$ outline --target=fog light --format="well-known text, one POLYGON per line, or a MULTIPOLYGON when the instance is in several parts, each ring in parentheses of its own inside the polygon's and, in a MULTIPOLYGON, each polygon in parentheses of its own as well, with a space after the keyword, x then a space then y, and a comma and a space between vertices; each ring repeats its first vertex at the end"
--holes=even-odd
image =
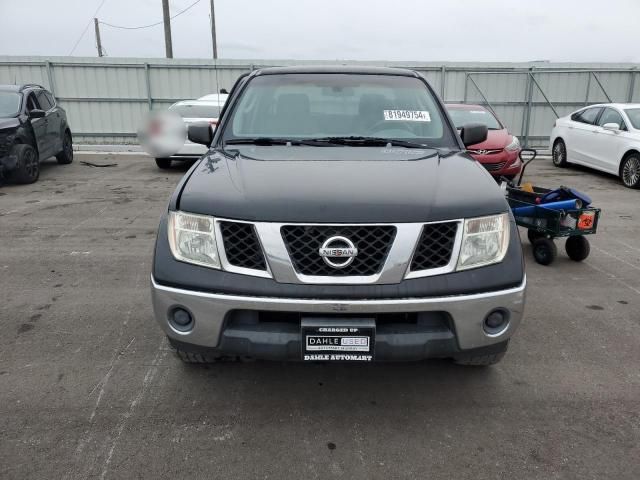
POLYGON ((489 335, 496 335, 500 334, 507 328, 509 321, 509 312, 504 309, 496 309, 489 313, 486 317, 483 324, 484 331, 489 335))
POLYGON ((183 308, 177 307, 172 310, 169 315, 169 321, 172 327, 177 330, 181 332, 187 332, 193 328, 193 317, 188 311, 183 308))

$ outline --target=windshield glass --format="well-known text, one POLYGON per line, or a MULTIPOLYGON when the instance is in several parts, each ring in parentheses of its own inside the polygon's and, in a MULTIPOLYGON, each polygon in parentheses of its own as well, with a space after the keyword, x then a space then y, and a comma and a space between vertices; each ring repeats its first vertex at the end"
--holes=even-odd
POLYGON ((457 129, 461 129, 465 124, 472 123, 480 123, 486 125, 488 129, 493 130, 503 129, 502 127, 492 113, 487 110, 480 108, 471 108, 467 109, 457 108, 448 108, 448 112, 457 129))
POLYGON ((309 139, 343 137, 372 137, 413 141, 435 147, 458 148, 450 129, 446 124, 434 98, 427 87, 418 78, 392 75, 351 74, 282 74, 258 76, 252 79, 235 105, 223 135, 224 141, 252 138, 309 139))
POLYGON ((176 112, 183 118, 218 118, 222 106, 215 104, 178 104, 170 106, 169 110, 176 112))
POLYGON ((625 109, 625 112, 629 118, 630 121, 634 129, 640 129, 640 108, 634 108, 632 109, 625 109))
POLYGON ((0 92, 0 117, 10 117, 14 116, 18 114, 20 109, 21 94, 13 92, 0 92))

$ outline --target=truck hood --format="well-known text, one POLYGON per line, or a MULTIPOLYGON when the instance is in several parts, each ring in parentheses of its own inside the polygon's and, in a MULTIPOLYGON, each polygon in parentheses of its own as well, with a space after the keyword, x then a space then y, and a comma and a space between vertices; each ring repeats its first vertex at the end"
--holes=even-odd
POLYGON ((440 156, 436 151, 399 148, 363 147, 240 146, 233 158, 213 149, 194 167, 177 200, 175 207, 183 211, 233 219, 275 222, 361 223, 423 222, 479 216, 508 211, 508 207, 503 194, 488 172, 467 154, 456 152, 440 156))

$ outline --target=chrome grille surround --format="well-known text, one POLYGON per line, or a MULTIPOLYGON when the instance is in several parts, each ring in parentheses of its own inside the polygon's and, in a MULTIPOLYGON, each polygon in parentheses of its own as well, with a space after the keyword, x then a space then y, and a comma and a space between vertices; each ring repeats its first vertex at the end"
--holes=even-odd
POLYGON ((497 154, 503 152, 503 149, 471 149, 473 150, 468 150, 468 152, 474 155, 490 155, 497 154))
POLYGON ((215 218, 215 231, 222 269, 229 272, 274 279, 278 283, 351 285, 362 284, 396 284, 408 279, 445 274, 455 271, 461 245, 463 219, 432 222, 410 223, 354 224, 321 224, 303 223, 253 222, 231 219, 215 218), (282 233, 282 228, 287 226, 351 228, 358 227, 395 227, 395 235, 381 267, 376 273, 364 275, 309 275, 296 270, 282 233), (234 265, 230 262, 225 251, 221 226, 223 222, 247 223, 253 225, 266 262, 266 270, 245 268, 234 265), (425 226, 443 223, 456 224, 455 233, 449 263, 435 268, 411 270, 411 266, 417 251, 425 226))

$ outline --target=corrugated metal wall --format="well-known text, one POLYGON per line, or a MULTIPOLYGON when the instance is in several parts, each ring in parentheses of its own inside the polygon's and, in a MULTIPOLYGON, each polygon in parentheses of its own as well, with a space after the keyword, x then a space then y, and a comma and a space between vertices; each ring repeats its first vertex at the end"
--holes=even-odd
POLYGON ((411 62, 321 62, 274 60, 204 60, 117 58, 25 57, 0 57, 0 83, 38 83, 50 89, 68 113, 76 143, 93 144, 136 143, 136 129, 145 113, 152 109, 163 109, 178 100, 194 98, 226 88, 230 89, 237 77, 243 73, 264 66, 307 64, 357 64, 405 67, 420 71, 447 102, 483 103, 492 108, 508 127, 530 146, 545 146, 554 119, 587 104, 612 101, 623 102, 640 101, 640 78, 635 64, 577 64, 447 63, 443 64, 411 62))

